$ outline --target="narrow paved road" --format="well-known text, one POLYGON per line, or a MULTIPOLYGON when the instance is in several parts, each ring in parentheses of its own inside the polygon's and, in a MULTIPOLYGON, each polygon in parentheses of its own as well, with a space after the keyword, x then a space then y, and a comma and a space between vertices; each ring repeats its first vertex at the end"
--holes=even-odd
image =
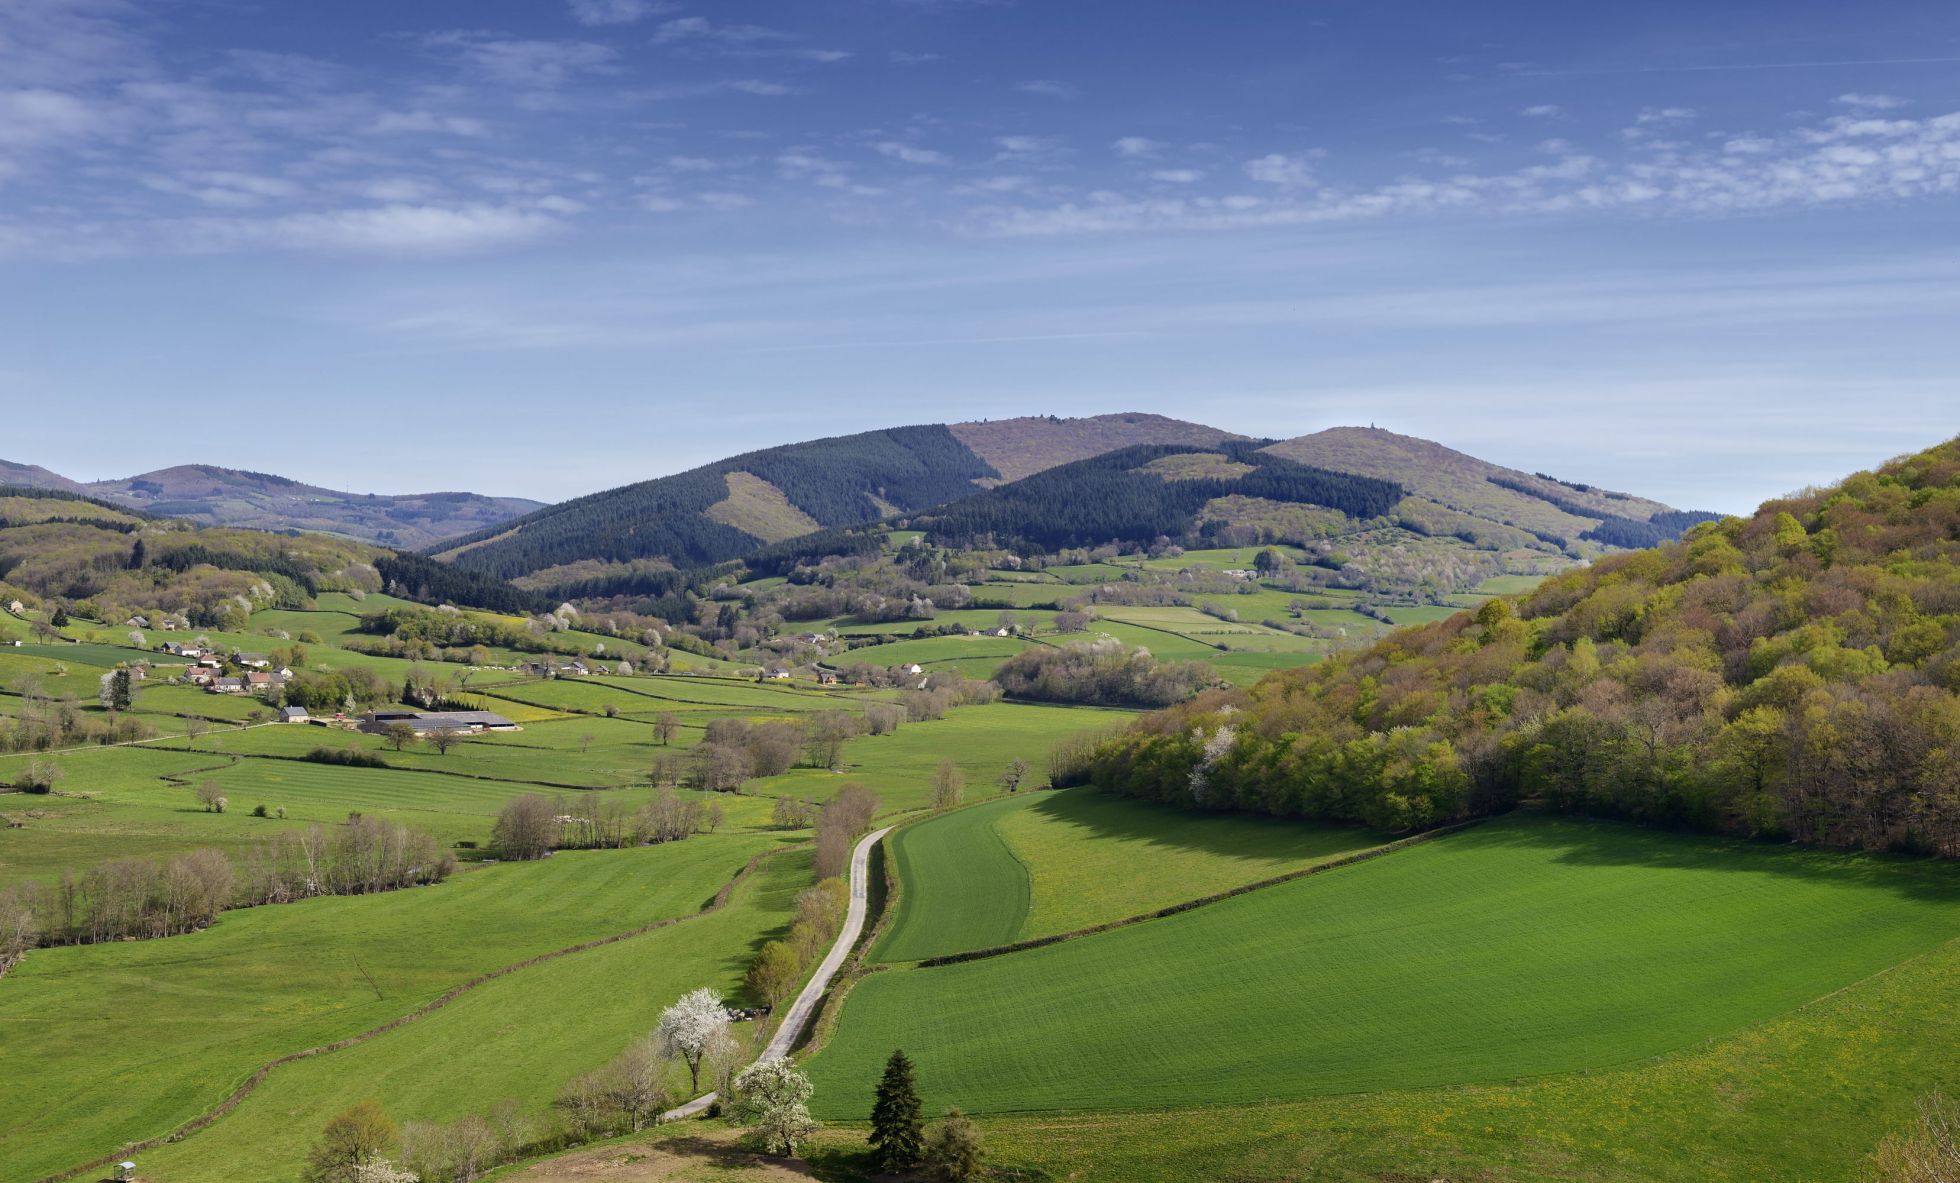
MULTIPOLYGON (((868 862, 871 848, 891 830, 890 826, 868 833, 854 848, 848 870, 850 892, 846 918, 834 944, 809 981, 782 1017, 779 1027, 760 1057, 787 1056, 817 1008, 819 1002, 861 934, 868 909, 868 862)), ((717 1094, 711 1092, 660 1115, 661 1122, 699 1116, 715 1101, 717 1094)))

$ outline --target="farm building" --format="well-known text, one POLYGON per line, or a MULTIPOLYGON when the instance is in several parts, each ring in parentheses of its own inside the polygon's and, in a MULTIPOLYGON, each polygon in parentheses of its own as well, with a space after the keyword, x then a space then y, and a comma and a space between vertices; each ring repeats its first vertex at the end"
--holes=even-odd
POLYGON ((305 723, 310 719, 306 708, 298 706, 286 706, 279 709, 279 721, 287 723, 305 723))
POLYGON ((239 665, 254 669, 263 670, 268 668, 271 664, 270 660, 265 654, 246 652, 239 652, 234 655, 234 661, 239 665))
POLYGON ((457 711, 431 712, 396 709, 371 711, 361 722, 360 730, 379 734, 395 724, 406 724, 420 736, 442 728, 469 733, 520 730, 519 726, 507 718, 489 711, 457 711))

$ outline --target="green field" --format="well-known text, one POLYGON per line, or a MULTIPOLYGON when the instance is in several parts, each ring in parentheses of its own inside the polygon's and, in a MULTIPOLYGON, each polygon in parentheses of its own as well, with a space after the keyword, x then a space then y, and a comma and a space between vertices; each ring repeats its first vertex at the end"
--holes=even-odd
POLYGON ((1817 853, 1521 815, 1349 868, 1258 891, 1176 916, 1022 953, 934 969, 899 969, 869 976, 850 996, 834 1038, 810 1063, 821 1113, 846 1117, 894 1045, 927 1066, 926 1109, 957 1103, 978 1112, 1175 1107, 1487 1082, 1611 1067, 1742 1030, 1921 953, 1960 933, 1960 874, 1945 866, 1817 853))
POLYGON ((660 1009, 688 990, 707 984, 739 998, 741 978, 756 949, 785 929, 795 894, 811 881, 808 853, 792 852, 771 859, 735 893, 727 908, 639 936, 520 970, 471 991, 440 1011, 353 1048, 291 1064, 275 1072, 245 1104, 209 1129, 143 1155, 144 1176, 161 1183, 296 1179, 314 1131, 329 1116, 365 1097, 376 1097, 395 1120, 451 1120, 469 1112, 486 1113, 503 1098, 515 1098, 529 1113, 542 1118, 557 1090, 572 1076, 603 1063, 653 1026, 660 1009), (302 1135, 295 1135, 295 1115, 304 1115, 302 1135))
POLYGON ((1074 734, 1123 726, 1135 716, 1127 711, 1020 703, 1000 702, 956 708, 941 720, 905 723, 889 735, 856 737, 845 744, 845 766, 840 772, 800 767, 780 776, 758 779, 745 786, 745 792, 827 801, 844 783, 861 782, 878 794, 884 812, 922 807, 930 801, 932 776, 942 760, 951 759, 966 774, 966 799, 976 800, 1002 792, 996 778, 1018 757, 1031 765, 1030 786, 1045 783, 1047 755, 1056 743, 1074 734))
POLYGON ((900 909, 872 954, 876 961, 911 961, 1071 931, 1137 915, 1291 871, 1388 841, 1365 831, 1215 814, 1197 814, 1080 790, 1027 794, 949 813, 900 829, 890 842, 903 889, 900 909))
POLYGON ((1009 943, 1018 937, 1029 910, 1032 877, 1002 836, 997 823, 1003 814, 1024 810, 1032 799, 1019 797, 954 811, 899 830, 891 839, 890 856, 903 886, 902 907, 871 953, 877 961, 904 961, 1009 943))
POLYGON ((328 898, 227 912, 207 931, 169 939, 41 950, 8 975, 0 997, 0 1057, 24 1070, 0 1073, 0 1157, 9 1179, 60 1167, 133 1140, 167 1131, 217 1102, 247 1073, 276 1056, 352 1035, 406 1012, 477 974, 547 951, 698 910, 754 853, 779 841, 768 836, 723 834, 638 850, 563 853, 541 863, 474 869, 438 886, 359 897, 328 898))

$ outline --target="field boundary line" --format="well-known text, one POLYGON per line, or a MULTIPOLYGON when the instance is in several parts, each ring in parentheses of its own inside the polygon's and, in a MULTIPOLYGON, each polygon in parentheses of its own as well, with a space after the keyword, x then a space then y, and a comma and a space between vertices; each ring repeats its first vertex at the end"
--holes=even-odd
POLYGON ((384 1023, 354 1035, 277 1057, 256 1069, 219 1104, 165 1134, 131 1143, 111 1154, 38 1179, 34 1183, 60 1183, 165 1144, 177 1142, 208 1127, 238 1108, 278 1067, 359 1045, 438 1011, 470 991, 511 974, 567 956, 614 944, 718 912, 728 904, 737 888, 750 877, 764 861, 805 845, 779 846, 756 853, 717 893, 709 905, 695 912, 650 923, 628 930, 543 953, 484 973, 450 988, 438 997, 384 1023))
POLYGON ((922 959, 913 963, 916 968, 927 969, 991 958, 1048 946, 1128 927, 1219 903, 1238 896, 1363 863, 1478 826, 1486 819, 1476 818, 1439 827, 1335 859, 1148 912, 1071 931, 982 949, 922 959))

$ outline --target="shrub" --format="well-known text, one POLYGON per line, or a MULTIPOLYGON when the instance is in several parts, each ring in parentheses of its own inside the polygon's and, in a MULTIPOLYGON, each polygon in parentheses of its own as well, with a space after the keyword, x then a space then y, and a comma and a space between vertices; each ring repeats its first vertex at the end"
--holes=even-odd
POLYGON ((315 747, 303 758, 311 762, 357 767, 376 768, 392 767, 380 755, 354 748, 339 749, 323 747, 315 747))

